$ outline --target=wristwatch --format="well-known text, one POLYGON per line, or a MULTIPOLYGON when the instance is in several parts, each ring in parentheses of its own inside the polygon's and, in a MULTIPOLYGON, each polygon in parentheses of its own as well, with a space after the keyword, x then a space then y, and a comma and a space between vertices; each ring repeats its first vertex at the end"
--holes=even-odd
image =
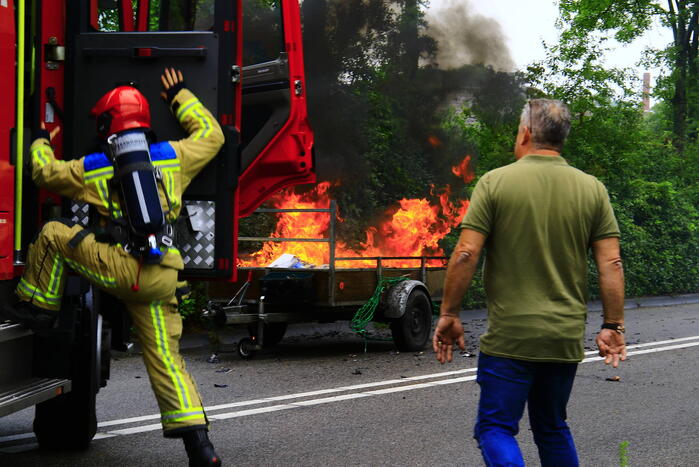
POLYGON ((625 328, 623 324, 613 323, 603 323, 601 327, 601 329, 610 329, 615 331, 620 334, 622 334, 626 332, 625 328))

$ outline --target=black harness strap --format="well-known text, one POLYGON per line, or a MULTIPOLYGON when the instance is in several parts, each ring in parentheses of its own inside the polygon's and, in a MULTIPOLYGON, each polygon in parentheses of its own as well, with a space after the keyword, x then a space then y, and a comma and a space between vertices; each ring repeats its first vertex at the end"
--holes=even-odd
POLYGON ((165 215, 165 216, 167 220, 167 216, 173 211, 172 203, 169 196, 168 192, 163 179, 164 177, 162 173, 159 169, 156 173, 156 179, 160 185, 163 191, 168 207, 168 211, 165 215))
POLYGON ((113 181, 117 182, 123 177, 133 172, 140 171, 147 171, 154 172, 155 169, 151 162, 138 162, 129 164, 122 168, 116 171, 113 176, 113 181))
POLYGON ((74 235, 68 243, 68 246, 72 249, 76 248, 84 239, 85 237, 94 232, 90 229, 86 228, 74 235))

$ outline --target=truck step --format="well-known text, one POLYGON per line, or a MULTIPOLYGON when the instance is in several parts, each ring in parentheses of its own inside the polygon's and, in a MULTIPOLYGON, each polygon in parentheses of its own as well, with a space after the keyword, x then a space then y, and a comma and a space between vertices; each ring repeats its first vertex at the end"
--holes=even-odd
POLYGON ((1 417, 52 398, 56 396, 71 391, 71 381, 66 379, 40 378, 32 378, 20 382, 9 387, 0 388, 0 417, 1 417))
POLYGON ((19 324, 6 322, 4 323, 0 323, 0 342, 7 341, 26 336, 33 334, 29 329, 19 324))

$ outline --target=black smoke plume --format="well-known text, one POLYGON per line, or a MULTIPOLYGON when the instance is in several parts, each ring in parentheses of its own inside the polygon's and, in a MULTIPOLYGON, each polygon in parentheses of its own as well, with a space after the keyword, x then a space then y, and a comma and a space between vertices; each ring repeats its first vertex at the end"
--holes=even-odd
POLYGON ((462 127, 447 124, 466 105, 482 124, 499 124, 517 114, 522 100, 521 81, 517 75, 497 70, 512 68, 512 62, 496 23, 484 21, 469 13, 465 6, 451 5, 426 18, 421 0, 304 0, 301 5, 304 34, 304 51, 310 121, 315 133, 318 180, 340 181, 330 194, 337 200, 345 220, 339 227, 340 236, 348 242, 363 240, 363 232, 376 218, 402 198, 431 197, 432 185, 440 187, 451 183, 456 197, 466 197, 465 187, 450 169, 470 154, 474 165, 479 152, 462 127), (443 17, 456 15, 466 19, 462 23, 443 17), (445 40, 451 33, 453 40, 445 40))
POLYGON ((437 43, 437 51, 434 63, 442 69, 455 69, 467 65, 479 65, 490 66, 499 71, 514 71, 515 67, 505 40, 501 25, 494 19, 472 12, 469 0, 451 0, 438 10, 430 12, 427 16, 427 26, 425 34, 433 38, 437 43))

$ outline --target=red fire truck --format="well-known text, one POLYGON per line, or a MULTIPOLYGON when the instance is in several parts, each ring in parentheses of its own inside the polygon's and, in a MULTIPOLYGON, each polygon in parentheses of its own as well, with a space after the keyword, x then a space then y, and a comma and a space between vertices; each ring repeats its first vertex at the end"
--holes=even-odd
MULTIPOLYGON (((188 278, 236 281, 238 219, 253 212, 269 195, 289 185, 315 182, 313 136, 307 118, 299 3, 295 0, 0 0, 0 241, 0 301, 10 298, 22 270, 28 244, 45 220, 62 215, 89 226, 91 213, 88 207, 37 189, 28 174, 27 149, 42 121, 49 131, 60 125, 61 130, 53 142, 58 158, 80 157, 93 151, 95 127, 87 112, 104 92, 123 83, 139 88, 151 102, 153 127, 160 141, 178 139, 185 135, 160 99, 159 75, 166 66, 183 70, 188 85, 219 120, 227 141, 219 156, 193 181, 184 197, 184 206, 176 231, 188 278)), ((56 448, 85 447, 96 432, 95 395, 109 377, 110 349, 124 349, 129 326, 115 301, 104 299, 76 274, 68 278, 58 328, 39 334, 12 323, 0 323, 0 417, 36 404, 34 429, 39 445, 56 448)))

